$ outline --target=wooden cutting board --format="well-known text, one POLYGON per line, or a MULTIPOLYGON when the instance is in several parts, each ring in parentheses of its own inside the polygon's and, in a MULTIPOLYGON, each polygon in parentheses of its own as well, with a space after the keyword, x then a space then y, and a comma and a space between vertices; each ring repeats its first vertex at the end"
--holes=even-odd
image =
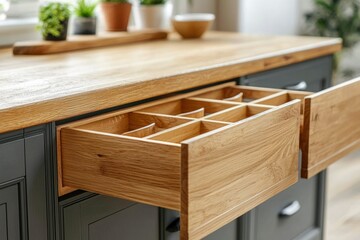
POLYGON ((101 47, 118 45, 130 43, 149 41, 152 40, 167 39, 168 32, 164 31, 156 31, 146 30, 148 31, 120 32, 114 32, 104 33, 94 36, 87 36, 83 35, 81 36, 71 36, 65 41, 34 41, 18 42, 14 44, 13 51, 13 55, 41 55, 73 51, 101 47))

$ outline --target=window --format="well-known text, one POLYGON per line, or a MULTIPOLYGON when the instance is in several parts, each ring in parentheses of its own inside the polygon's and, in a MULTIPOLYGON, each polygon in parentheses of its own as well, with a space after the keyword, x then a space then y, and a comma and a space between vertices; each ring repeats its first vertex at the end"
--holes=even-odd
POLYGON ((39 34, 35 31, 35 27, 37 23, 37 15, 39 0, 11 0, 9 13, 8 11, 7 15, 7 19, 0 22, 0 46, 5 45, 12 45, 14 42, 19 41, 35 39, 39 39, 39 34))
POLYGON ((38 1, 36 0, 11 0, 10 10, 9 11, 7 15, 8 15, 8 18, 27 18, 36 17, 38 9, 38 1))

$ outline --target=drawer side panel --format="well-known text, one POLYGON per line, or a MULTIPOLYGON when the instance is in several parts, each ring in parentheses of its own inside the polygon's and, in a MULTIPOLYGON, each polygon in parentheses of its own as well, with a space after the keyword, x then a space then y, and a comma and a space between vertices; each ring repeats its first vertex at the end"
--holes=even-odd
POLYGON ((174 145, 121 137, 82 130, 66 128, 61 130, 61 137, 62 177, 63 185, 92 192, 162 207, 179 210, 180 194, 180 147, 174 145))

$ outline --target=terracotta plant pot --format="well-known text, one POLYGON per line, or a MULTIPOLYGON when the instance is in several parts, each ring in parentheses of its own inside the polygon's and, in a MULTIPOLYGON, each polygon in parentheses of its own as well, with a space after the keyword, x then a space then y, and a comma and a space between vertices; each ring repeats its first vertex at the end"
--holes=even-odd
POLYGON ((127 31, 132 5, 133 4, 127 3, 119 3, 105 2, 100 4, 103 12, 104 17, 107 31, 127 31))
POLYGON ((69 19, 64 20, 62 23, 61 23, 63 27, 62 32, 61 30, 60 36, 54 36, 50 34, 48 34, 45 38, 44 36, 44 40, 49 41, 65 41, 67 39, 68 25, 69 19))

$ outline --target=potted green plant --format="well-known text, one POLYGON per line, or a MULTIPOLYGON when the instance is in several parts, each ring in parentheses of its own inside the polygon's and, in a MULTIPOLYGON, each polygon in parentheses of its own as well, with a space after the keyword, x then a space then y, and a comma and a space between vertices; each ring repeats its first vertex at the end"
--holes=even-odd
POLYGON ((106 27, 108 31, 127 31, 132 5, 128 0, 102 0, 101 7, 104 16, 106 27))
POLYGON ((44 40, 57 41, 61 41, 66 40, 67 37, 68 23, 71 13, 70 9, 68 4, 64 3, 54 2, 53 2, 42 5, 40 8, 39 15, 39 22, 38 29, 40 29, 44 40))
POLYGON ((76 16, 74 20, 74 34, 83 35, 95 35, 96 33, 97 19, 95 14, 95 10, 98 2, 97 1, 89 0, 77 0, 77 2, 74 9, 75 16, 76 16))
MULTIPOLYGON (((340 37, 343 41, 343 53, 348 54, 353 47, 360 42, 360 6, 358 1, 353 0, 349 1, 333 0, 314 0, 314 11, 306 13, 305 18, 306 16, 307 26, 306 33, 312 35, 316 35, 328 37, 340 37)), ((339 71, 341 56, 340 52, 335 55, 334 62, 334 72, 339 71)), ((352 75, 355 71, 352 69, 344 69, 343 73, 346 78, 353 77, 352 75)))
POLYGON ((137 12, 136 10, 135 21, 139 28, 168 28, 170 25, 170 20, 172 13, 172 4, 166 0, 140 0, 140 4, 137 12))

